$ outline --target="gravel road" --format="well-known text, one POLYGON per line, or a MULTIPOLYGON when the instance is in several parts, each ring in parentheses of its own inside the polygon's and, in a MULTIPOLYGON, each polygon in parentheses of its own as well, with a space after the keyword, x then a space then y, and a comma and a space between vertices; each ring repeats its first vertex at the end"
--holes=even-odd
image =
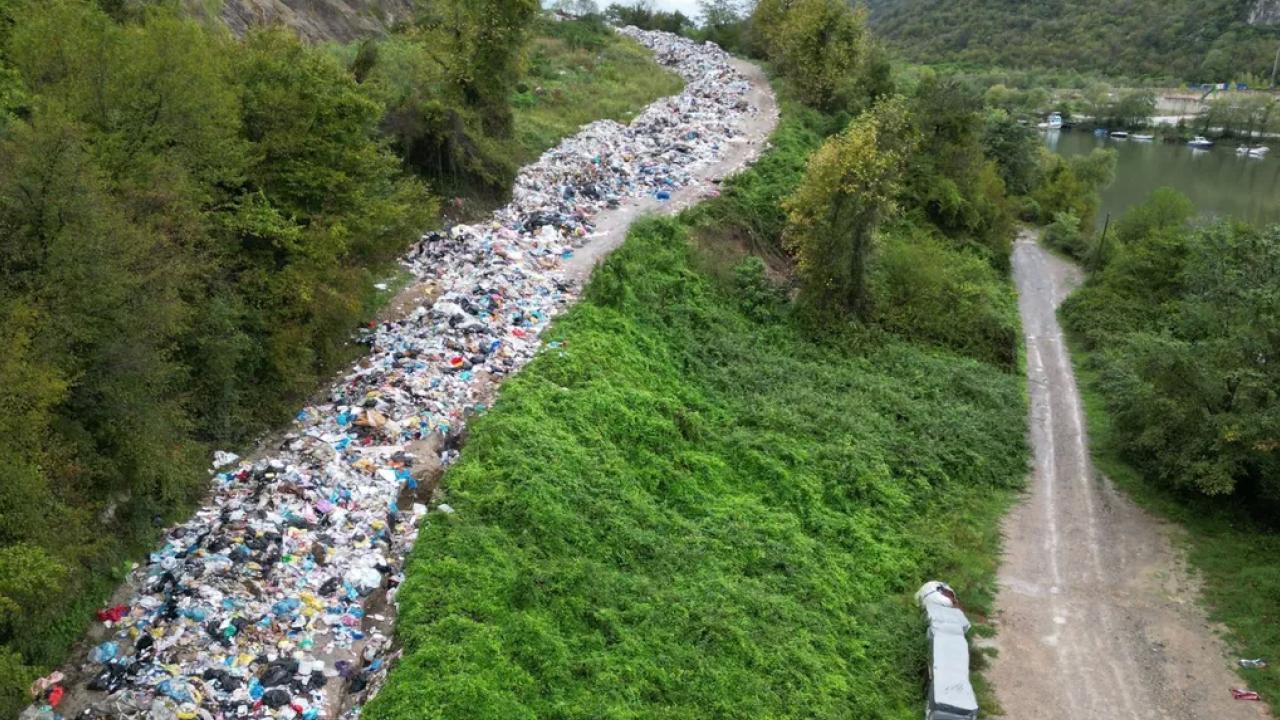
POLYGON ((1091 466, 1079 393, 1055 310, 1081 280, 1080 269, 1048 252, 1027 232, 1015 243, 1014 268, 1026 345, 1031 406, 1030 435, 1034 451, 1034 470, 1027 496, 1004 522, 1006 555, 999 576, 997 658, 988 674, 1006 717, 1016 720, 1239 720, 1271 717, 1262 703, 1234 701, 1229 688, 1242 686, 1218 632, 1197 602, 1198 586, 1174 540, 1176 529, 1138 508, 1091 466))

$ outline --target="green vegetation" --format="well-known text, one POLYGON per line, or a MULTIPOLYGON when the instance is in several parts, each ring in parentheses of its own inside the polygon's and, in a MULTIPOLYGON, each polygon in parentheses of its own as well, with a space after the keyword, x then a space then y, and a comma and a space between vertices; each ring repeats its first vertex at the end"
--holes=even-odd
POLYGON ((1064 308, 1064 319, 1089 352, 1097 350, 1098 386, 1107 396, 1114 442, 1127 459, 1164 486, 1212 495, 1239 494, 1272 506, 1280 500, 1280 417, 1276 413, 1276 389, 1280 384, 1275 362, 1280 346, 1274 320, 1280 310, 1280 296, 1274 280, 1280 269, 1280 228, 1261 229, 1224 224, 1192 229, 1190 203, 1165 190, 1119 223, 1116 240, 1100 270, 1064 308))
POLYGON ((877 44, 871 40, 866 28, 864 11, 850 11, 848 4, 838 0, 761 0, 754 9, 751 20, 754 36, 758 38, 758 51, 775 63, 781 73, 790 78, 799 99, 814 108, 828 112, 857 112, 889 90, 889 67, 877 44))
POLYGON ((910 595, 923 577, 946 576, 964 588, 973 609, 990 607, 999 517, 1024 475, 1024 402, 1017 374, 894 340, 853 333, 816 343, 781 314, 761 314, 759 293, 728 290, 697 271, 684 227, 674 220, 642 223, 594 278, 583 301, 549 332, 562 349, 547 352, 506 385, 493 412, 475 422, 463 458, 444 480, 456 514, 429 522, 412 556, 400 598, 399 634, 407 654, 367 713, 370 718, 735 717, 910 718, 918 713, 925 648, 910 595))
POLYGON ((887 214, 892 213, 907 159, 914 149, 915 139, 909 132, 905 103, 892 98, 861 115, 844 131, 823 145, 810 160, 803 182, 783 204, 789 218, 784 242, 795 258, 804 301, 822 312, 851 313, 864 320, 870 316, 869 266, 874 234, 887 214))
POLYGON ((281 30, 256 31, 240 41, 161 7, 122 6, 109 16, 88 0, 0 1, 0 339, 6 350, 0 369, 0 653, 0 714, 15 715, 31 678, 58 663, 120 577, 120 566, 147 549, 159 525, 184 513, 204 491, 209 448, 244 444, 279 422, 354 352, 347 339, 381 301, 372 283, 394 273, 394 259, 436 219, 437 194, 472 189, 489 197, 508 183, 516 161, 535 154, 596 112, 626 116, 677 83, 634 47, 590 24, 568 23, 536 42, 529 76, 519 64, 532 3, 438 3, 402 35, 350 48, 312 48, 281 30), (447 33, 450 43, 479 43, 440 66, 423 51, 447 33), (543 77, 556 79, 533 104, 519 100, 521 86, 543 77), (578 35, 591 38, 591 47, 574 47, 578 35), (559 111, 565 123, 544 120, 559 111))
POLYGON ((963 0, 943 4, 926 0, 870 0, 872 26, 910 60, 924 63, 955 62, 971 67, 995 67, 1063 69, 1137 78, 1170 79, 1191 82, 1222 82, 1269 77, 1276 48, 1274 29, 1248 25, 1247 21, 1253 0, 1139 0, 1128 3, 1031 3, 1014 0, 963 0))
MULTIPOLYGON (((1259 518, 1257 510, 1248 499, 1199 497, 1158 484, 1127 460, 1125 451, 1120 447, 1097 369, 1097 354, 1084 351, 1082 337, 1075 336, 1071 346, 1087 419, 1091 452, 1095 466, 1142 506, 1178 524, 1182 531, 1178 536, 1201 580, 1200 594, 1212 621, 1223 624, 1230 631, 1226 638, 1232 655, 1243 658, 1280 658, 1280 608, 1274 600, 1280 590, 1280 536, 1273 523, 1259 518)), ((1273 669, 1238 669, 1246 685, 1268 699, 1280 697, 1280 678, 1273 669)))
POLYGON ((682 86, 681 78, 655 65, 648 51, 634 41, 617 36, 598 21, 589 19, 575 23, 544 23, 542 29, 530 42, 528 65, 513 100, 515 111, 515 137, 520 149, 519 163, 526 164, 586 123, 603 118, 627 123, 637 112, 658 98, 678 93, 682 86))
MULTIPOLYGON (((1165 188, 1119 220, 1098 268, 1063 308, 1084 393, 1094 457, 1100 468, 1144 505, 1178 522, 1185 530, 1189 557, 1204 579, 1203 595, 1213 618, 1231 629, 1230 643, 1240 657, 1277 657, 1280 651, 1280 608, 1273 599, 1280 590, 1280 532, 1274 523, 1280 495, 1277 453, 1280 449, 1275 360, 1278 352, 1276 271, 1280 271, 1280 228, 1262 229, 1233 224, 1193 225, 1194 208, 1187 199, 1165 188)), ((1243 670, 1250 686, 1269 698, 1280 695, 1280 682, 1272 671, 1243 670)))
MULTIPOLYGON (((872 87, 861 79, 800 83, 783 71, 782 119, 771 150, 751 169, 725 182, 722 194, 672 220, 643 220, 594 276, 580 303, 548 330, 549 348, 503 387, 495 408, 474 422, 462 458, 442 480, 456 513, 431 517, 409 561, 397 629, 406 654, 366 713, 372 718, 753 717, 909 718, 918 716, 925 648, 911 594, 926 577, 946 576, 958 585, 980 620, 993 598, 999 518, 1025 477, 1025 394, 1016 363, 1016 310, 998 249, 1010 239, 973 234, 983 197, 1007 220, 1002 174, 1034 160, 1035 146, 1015 137, 1005 145, 1009 167, 987 154, 986 108, 966 103, 936 122, 911 113, 950 89, 927 83, 877 104, 868 94, 828 92, 829 88, 872 87), (913 164, 956 187, 944 213, 916 195, 928 180, 903 172, 913 164), (840 289, 812 273, 822 263, 842 265, 840 289), (974 173, 994 178, 984 189, 961 184, 974 173), (800 302, 791 302, 792 271, 799 268, 800 302), (857 231, 829 220, 843 211, 857 231)), ((858 15, 835 19, 802 3, 808 23, 849 29, 840 36, 863 46, 858 15)), ((849 73, 879 72, 862 52, 827 47, 821 52, 856 59, 849 73)), ((784 22, 799 37, 816 37, 813 27, 784 22)))
POLYGON ((1095 255, 1100 251, 1098 243, 1101 239, 1095 231, 1101 190, 1114 180, 1116 157, 1115 150, 1097 149, 1088 155, 1068 158, 1046 153, 1043 159, 1044 166, 1042 180, 1030 196, 1027 211, 1028 219, 1050 223, 1044 239, 1050 246, 1084 262, 1091 267, 1095 265, 1095 255))

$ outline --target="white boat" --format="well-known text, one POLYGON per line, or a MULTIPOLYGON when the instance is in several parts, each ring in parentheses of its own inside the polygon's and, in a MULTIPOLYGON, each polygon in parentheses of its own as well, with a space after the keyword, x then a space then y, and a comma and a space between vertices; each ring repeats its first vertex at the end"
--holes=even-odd
POLYGON ((1110 137, 1114 139, 1121 139, 1121 140, 1129 138, 1129 133, 1125 131, 1110 131, 1110 137))
POLYGON ((1038 124, 1038 128, 1046 130, 1059 130, 1063 128, 1063 119, 1060 113, 1055 112, 1049 114, 1045 122, 1038 124))
POLYGON ((1253 147, 1245 146, 1241 146, 1236 149, 1237 155, 1258 158, 1266 157, 1267 153, 1269 153, 1269 147, 1263 146, 1257 146, 1253 147))
POLYGON ((1146 134, 1135 134, 1130 136, 1130 139, 1135 141, 1142 142, 1150 142, 1154 140, 1154 135, 1146 134))
POLYGON ((1190 147, 1200 149, 1207 149, 1213 147, 1214 142, 1202 136, 1195 136, 1188 144, 1190 147))

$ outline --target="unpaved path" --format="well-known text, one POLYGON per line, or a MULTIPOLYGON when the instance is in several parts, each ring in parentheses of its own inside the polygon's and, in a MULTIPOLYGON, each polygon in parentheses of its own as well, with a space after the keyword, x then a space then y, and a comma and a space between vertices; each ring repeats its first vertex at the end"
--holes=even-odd
POLYGON ((999 577, 997 657, 989 674, 1006 717, 1015 720, 1238 720, 1271 717, 1261 703, 1234 701, 1229 689, 1244 684, 1233 671, 1222 641, 1197 601, 1198 588, 1171 536, 1175 529, 1138 508, 1091 467, 1078 389, 1055 310, 1082 279, 1078 268, 1046 251, 1029 232, 1015 243, 1014 268, 1026 346, 1031 405, 1030 433, 1034 452, 1034 472, 1029 494, 1004 524, 1006 553, 999 577))

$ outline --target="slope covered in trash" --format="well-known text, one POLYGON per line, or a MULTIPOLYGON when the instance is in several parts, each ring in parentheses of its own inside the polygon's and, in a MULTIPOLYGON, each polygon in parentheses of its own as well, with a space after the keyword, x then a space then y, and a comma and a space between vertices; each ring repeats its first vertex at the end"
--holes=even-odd
POLYGON ((103 610, 112 633, 61 678, 49 678, 26 718, 84 711, 88 717, 333 717, 343 711, 358 712, 359 703, 377 689, 386 670, 390 643, 385 632, 402 576, 401 563, 433 501, 427 483, 452 452, 441 438, 457 435, 470 416, 485 411, 494 383, 520 369, 538 350, 540 333, 577 295, 558 270, 575 248, 591 240, 593 214, 636 197, 666 195, 692 182, 696 169, 720 157, 752 110, 744 99, 748 86, 718 49, 663 34, 623 30, 649 47, 688 82, 682 94, 655 103, 628 126, 608 121, 591 124, 519 174, 512 202, 487 222, 425 237, 407 260, 410 271, 439 288, 439 298, 400 321, 380 324, 363 337, 370 353, 332 388, 325 402, 303 409, 277 449, 249 464, 221 455, 210 499, 190 520, 168 531, 165 543, 132 576, 123 606, 103 610))
POLYGON ((406 653, 364 716, 376 720, 569 717, 686 718, 919 718, 926 649, 912 595, 921 577, 946 573, 976 594, 989 593, 999 514, 1024 476, 1024 407, 1017 374, 939 350, 858 334, 815 342, 767 294, 735 289, 707 276, 681 221, 653 220, 634 226, 626 244, 597 270, 580 303, 545 334, 552 347, 503 388, 496 408, 472 424, 470 440, 442 483, 456 512, 428 523, 406 567, 398 632, 406 653))

